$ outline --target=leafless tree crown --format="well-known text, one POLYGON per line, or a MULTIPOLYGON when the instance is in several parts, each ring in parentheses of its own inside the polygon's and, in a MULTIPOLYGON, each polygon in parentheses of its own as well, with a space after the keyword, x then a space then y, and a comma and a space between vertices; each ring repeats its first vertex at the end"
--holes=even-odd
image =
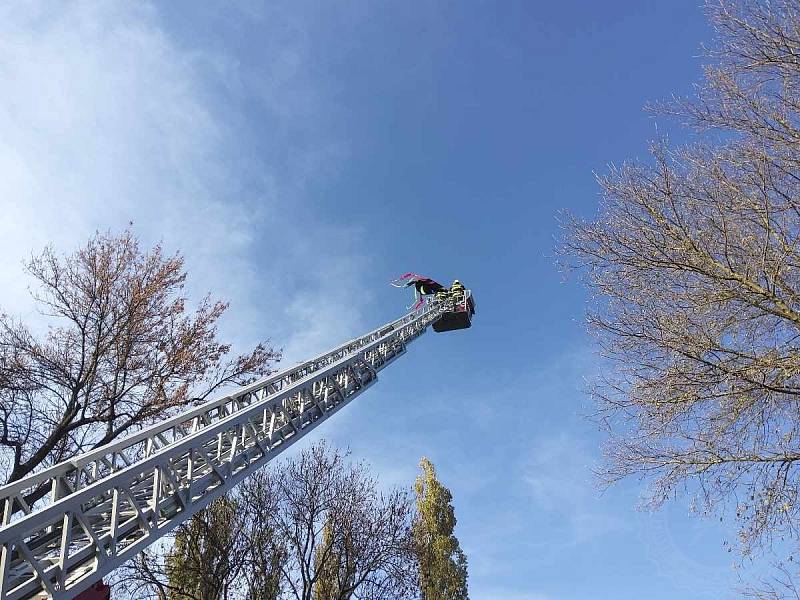
MULTIPOLYGON (((170 563, 174 564, 178 545, 168 555, 157 549, 126 565, 118 576, 118 588, 132 597, 162 600, 216 600, 220 599, 263 600, 398 600, 417 597, 416 560, 411 532, 412 508, 408 494, 400 489, 382 493, 364 463, 347 463, 345 453, 329 448, 324 441, 303 450, 297 456, 250 476, 225 500, 223 506, 236 506, 223 535, 214 536, 225 557, 218 553, 192 560, 192 544, 184 541, 184 561, 198 570, 197 577, 170 578, 170 563), (222 566, 226 572, 216 585, 201 586, 207 571, 222 566)), ((205 530, 215 514, 213 509, 202 511, 181 528, 184 532, 205 530)))
MULTIPOLYGON (((261 343, 249 354, 230 358, 230 346, 217 340, 216 324, 228 304, 205 297, 193 311, 187 310, 183 289, 186 273, 181 255, 166 256, 160 246, 144 252, 130 230, 120 235, 97 234, 75 253, 61 257, 50 247, 28 261, 25 268, 34 281, 32 295, 51 325, 44 335, 36 335, 28 326, 6 314, 0 314, 0 476, 7 481, 17 480, 35 471, 101 445, 163 417, 172 410, 229 383, 241 384, 268 373, 280 354, 261 343)), ((26 499, 32 503, 46 491, 39 490, 26 499)))
POLYGON ((280 565, 287 597, 299 600, 314 600, 317 587, 324 583, 331 600, 386 600, 413 597, 416 591, 415 562, 411 532, 411 503, 406 493, 400 489, 383 494, 363 463, 349 464, 345 462, 345 455, 321 442, 300 453, 298 457, 288 461, 279 469, 258 473, 242 487, 242 498, 254 507, 264 507, 259 520, 268 524, 281 544, 285 559, 280 565))
POLYGON ((699 130, 700 143, 676 150, 661 142, 654 146, 651 164, 627 164, 599 179, 604 194, 600 212, 595 220, 567 219, 564 259, 583 271, 593 295, 589 319, 615 369, 595 387, 602 420, 608 427, 606 481, 643 474, 652 482, 650 499, 658 505, 686 484, 696 489, 706 510, 729 502, 740 520, 743 548, 747 552, 781 534, 796 536, 800 513, 800 158, 800 6, 796 0, 766 2, 714 0, 707 7, 719 39, 697 98, 659 107, 682 117, 699 130))

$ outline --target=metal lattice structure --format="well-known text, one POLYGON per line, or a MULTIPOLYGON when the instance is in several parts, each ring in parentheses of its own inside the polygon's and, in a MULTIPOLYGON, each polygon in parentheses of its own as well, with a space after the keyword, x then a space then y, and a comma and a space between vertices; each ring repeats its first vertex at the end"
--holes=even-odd
POLYGON ((0 600, 21 600, 31 598, 71 599, 197 512, 294 443, 377 381, 377 372, 405 353, 407 346, 448 310, 447 303, 433 301, 401 318, 312 359, 165 420, 135 434, 0 488, 0 600), (24 498, 38 496, 43 489, 49 492, 30 506, 24 498))

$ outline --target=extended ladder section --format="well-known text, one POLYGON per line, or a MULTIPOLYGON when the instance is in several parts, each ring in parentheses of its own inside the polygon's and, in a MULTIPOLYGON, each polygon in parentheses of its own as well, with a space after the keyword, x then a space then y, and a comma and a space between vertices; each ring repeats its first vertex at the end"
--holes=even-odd
POLYGON ((36 598, 71 599, 236 485, 376 382, 377 372, 405 352, 407 344, 425 332, 447 309, 442 303, 431 302, 420 309, 315 358, 165 420, 150 428, 0 488, 0 600, 36 598))

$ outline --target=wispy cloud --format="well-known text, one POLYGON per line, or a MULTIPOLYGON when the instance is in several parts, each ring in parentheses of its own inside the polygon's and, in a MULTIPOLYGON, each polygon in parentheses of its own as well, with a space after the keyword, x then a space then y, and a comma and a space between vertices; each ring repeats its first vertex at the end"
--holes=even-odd
POLYGON ((754 580, 752 576, 760 565, 751 558, 736 565, 738 557, 734 554, 726 552, 723 543, 727 536, 721 522, 716 519, 705 519, 691 512, 680 499, 663 507, 658 511, 638 511, 635 516, 636 532, 644 555, 652 567, 654 573, 675 587, 701 600, 725 597, 734 597, 733 589, 737 586, 737 577, 741 577, 743 581, 754 580))
POLYGON ((55 6, 46 1, 0 6, 0 233, 2 309, 30 317, 30 305, 19 263, 48 242, 65 251, 74 248, 96 229, 121 229, 130 223, 147 244, 163 239, 168 250, 182 249, 187 259, 193 296, 210 291, 233 302, 222 330, 242 346, 268 335, 294 359, 336 342, 361 326, 362 299, 344 294, 341 283, 361 265, 358 233, 294 212, 310 182, 335 168, 344 155, 344 144, 328 131, 310 79, 303 75, 304 36, 286 34, 286 23, 243 13, 242 18, 263 19, 264 37, 274 40, 263 67, 275 75, 271 79, 246 70, 225 49, 188 47, 174 40, 157 9, 148 3, 80 2, 55 6), (289 144, 288 132, 304 127, 303 144, 281 147, 281 164, 275 164, 276 146, 249 146, 248 124, 228 107, 240 105, 244 94, 252 101, 256 113, 267 116, 276 133, 274 144, 289 144))
POLYGON ((592 461, 596 452, 581 440, 572 434, 562 431, 550 437, 537 440, 531 448, 523 468, 523 478, 538 510, 557 515, 566 528, 569 536, 565 539, 565 543, 578 544, 626 527, 625 523, 608 510, 604 510, 592 473, 592 461))

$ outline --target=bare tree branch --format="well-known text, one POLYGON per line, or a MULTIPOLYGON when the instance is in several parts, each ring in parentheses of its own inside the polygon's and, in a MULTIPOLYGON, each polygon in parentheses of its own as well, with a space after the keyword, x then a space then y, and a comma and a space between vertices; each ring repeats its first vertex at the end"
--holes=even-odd
POLYGON ((686 486, 693 488, 706 511, 731 505, 739 520, 742 550, 747 553, 769 545, 776 535, 798 541, 800 513, 800 102, 800 4, 796 1, 711 0, 706 6, 717 33, 717 44, 709 51, 713 62, 695 100, 678 100, 655 108, 683 118, 701 131, 715 130, 722 134, 713 141, 676 149, 661 141, 653 146, 650 164, 624 164, 599 179, 604 195, 599 216, 593 222, 567 216, 563 255, 567 265, 582 270, 592 294, 589 322, 613 368, 595 387, 599 420, 609 431, 603 480, 608 483, 633 475, 648 477, 651 503, 658 505, 686 486))
MULTIPOLYGON (((186 275, 181 255, 166 256, 160 246, 144 252, 130 230, 116 236, 98 233, 71 255, 59 256, 50 247, 28 261, 26 267, 35 284, 31 295, 51 324, 45 335, 35 335, 29 328, 6 314, 0 314, 0 463, 5 481, 12 481, 141 428, 190 403, 193 395, 203 397, 225 385, 244 383, 267 374, 281 354, 261 343, 251 353, 230 358, 230 345, 217 340, 217 322, 229 305, 206 296, 193 311, 188 310, 183 292, 186 275)), ((43 496, 48 490, 37 490, 25 498, 30 505, 43 496)))

